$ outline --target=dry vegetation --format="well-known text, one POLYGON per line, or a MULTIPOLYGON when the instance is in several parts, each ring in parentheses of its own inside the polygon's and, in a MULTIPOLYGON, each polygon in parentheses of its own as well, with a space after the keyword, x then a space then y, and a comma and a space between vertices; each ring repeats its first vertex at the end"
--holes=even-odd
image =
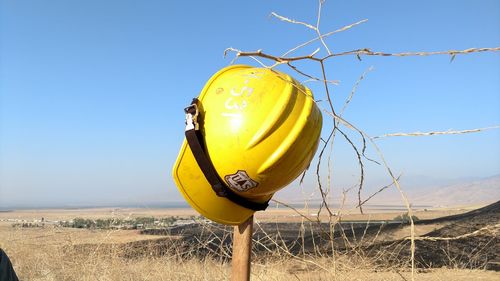
MULTIPOLYGON (((151 235, 148 231, 130 230, 110 230, 65 228, 47 224, 43 227, 28 228, 12 227, 13 222, 5 222, 9 217, 31 221, 42 217, 52 219, 59 217, 67 219, 76 215, 88 218, 110 218, 111 210, 98 210, 48 211, 20 211, 0 213, 0 245, 9 255, 21 280, 228 280, 230 275, 231 229, 222 225, 202 223, 186 226, 169 228, 159 235, 151 235)), ((252 276, 253 280, 411 280, 411 272, 406 255, 396 263, 393 258, 398 258, 400 253, 408 253, 408 243, 404 242, 409 225, 397 225, 385 228, 364 226, 353 230, 350 226, 336 231, 335 252, 328 251, 330 238, 323 236, 328 229, 328 224, 318 225, 292 217, 294 211, 278 209, 261 214, 255 225, 252 276), (295 219, 287 223, 279 223, 283 217, 295 219), (378 246, 377 250, 370 251, 370 247, 378 246)), ((473 278, 480 280, 497 280, 500 276, 500 272, 485 270, 485 264, 467 264, 466 260, 472 260, 475 253, 485 257, 487 252, 469 251, 460 259, 444 258, 445 267, 417 264, 416 280, 469 280, 473 278)), ((437 229, 450 232, 451 228, 472 224, 464 219, 467 209, 434 211, 429 217, 428 223, 416 226, 418 236, 437 229), (461 219, 450 222, 432 219, 443 214, 456 214, 461 219)), ((114 210, 114 214, 129 214, 126 216, 166 216, 183 214, 188 218, 191 214, 186 210, 179 212, 153 210, 134 213, 134 210, 114 210)), ((498 247, 497 232, 488 232, 483 238, 489 248, 498 247)), ((394 213, 369 213, 364 216, 384 219, 393 218, 394 213)), ((498 212, 498 208, 482 215, 489 218, 498 212)), ((364 219, 358 214, 353 214, 351 218, 364 219)), ((472 220, 479 222, 478 216, 474 216, 472 220)), ((469 227, 482 228, 481 224, 469 227)), ((470 229, 462 229, 466 235, 470 229)), ((438 233, 440 238, 447 233, 438 233)), ((432 250, 441 251, 441 246, 432 250)), ((454 229, 451 234, 459 234, 454 229)))
MULTIPOLYGON (((463 265, 479 268, 488 268, 492 263, 495 268, 498 264, 497 256, 498 248, 497 234, 498 230, 498 215, 491 219, 486 216, 481 229, 467 228, 472 232, 466 233, 442 232, 443 236, 435 235, 441 232, 436 231, 418 233, 415 223, 416 217, 410 201, 403 190, 397 175, 386 160, 376 141, 388 137, 414 137, 476 133, 486 130, 499 128, 499 126, 473 129, 406 133, 392 133, 379 136, 370 136, 362 129, 343 118, 343 114, 350 103, 360 83, 372 69, 371 67, 360 76, 341 108, 335 107, 331 87, 339 82, 330 77, 327 62, 341 56, 355 56, 359 61, 364 56, 402 57, 419 56, 448 55, 451 63, 459 55, 467 55, 472 53, 500 51, 500 47, 424 52, 412 52, 392 53, 362 48, 334 53, 324 39, 337 33, 346 31, 368 21, 361 20, 333 31, 324 33, 320 31, 320 25, 324 0, 319 0, 317 16, 315 24, 300 21, 272 12, 271 16, 281 21, 311 30, 316 37, 297 46, 280 55, 266 53, 261 50, 253 51, 244 51, 234 48, 228 48, 224 54, 235 53, 234 61, 245 56, 256 61, 262 66, 272 69, 278 66, 285 66, 299 75, 306 78, 306 82, 318 82, 323 86, 324 91, 318 98, 327 102, 318 104, 325 116, 331 118, 332 126, 323 130, 330 133, 321 140, 318 160, 315 167, 315 173, 317 180, 317 189, 321 197, 320 207, 314 219, 309 218, 299 211, 291 207, 306 221, 320 225, 324 222, 328 226, 320 231, 330 245, 329 250, 323 249, 316 250, 317 245, 313 242, 314 254, 319 255, 326 253, 334 260, 336 255, 348 253, 370 263, 381 263, 388 267, 395 264, 402 267, 411 269, 411 280, 415 280, 417 268, 439 264, 450 267, 463 265), (355 208, 362 214, 367 202, 388 188, 397 190, 407 211, 408 227, 397 231, 407 230, 407 236, 403 240, 387 241, 386 247, 378 245, 365 245, 367 235, 368 225, 360 233, 353 227, 346 231, 342 224, 346 199, 350 191, 356 191, 358 204, 355 208), (358 179, 351 187, 333 190, 330 182, 334 168, 331 160, 335 142, 344 141, 352 148, 353 156, 359 167, 358 179), (364 187, 367 161, 383 166, 391 182, 369 196, 362 198, 362 191, 364 187), (311 44, 320 45, 317 49, 305 55, 297 55, 293 53, 311 44), (332 191, 341 193, 340 207, 336 209, 332 203, 332 191), (303 70, 302 66, 305 61, 316 66, 315 75, 303 70), (484 231, 488 232, 484 240, 474 238, 472 242, 460 239, 474 236, 484 231), (371 148, 377 158, 370 158, 364 153, 371 148), (493 247, 492 253, 484 254, 482 250, 493 247), (462 244, 477 244, 464 248, 462 244), (365 254, 375 249, 375 254, 365 254), (420 234, 430 235, 434 237, 420 236, 420 234), (493 263, 489 260, 493 255, 493 263), (440 260, 433 259, 438 256, 440 260), (437 243, 427 244, 432 241, 437 243)), ((378 238, 379 232, 375 232, 373 243, 378 238)))
MULTIPOLYGON (((21 280, 69 280, 213 280, 229 280, 230 265, 226 262, 212 258, 201 259, 194 257, 185 259, 174 252, 170 255, 158 256, 154 255, 148 256, 146 247, 146 255, 134 258, 126 258, 127 244, 113 244, 105 249, 101 243, 87 245, 88 251, 82 252, 80 247, 75 247, 80 239, 88 235, 87 239, 93 239, 110 242, 107 237, 113 237, 106 232, 91 233, 87 230, 81 230, 85 234, 53 229, 37 229, 38 237, 30 233, 26 234, 26 229, 18 230, 2 227, 1 232, 1 240, 0 245, 6 249, 10 255, 21 280)), ((252 280, 401 280, 408 279, 410 274, 408 270, 398 271, 397 269, 380 271, 373 270, 373 265, 364 260, 355 260, 342 256, 338 256, 335 261, 337 269, 333 271, 333 260, 326 258, 316 258, 311 260, 314 264, 304 262, 283 257, 275 257, 264 262, 258 261, 253 263, 252 280), (331 269, 328 271, 322 270, 318 266, 331 269)), ((477 278, 477 280, 493 280, 499 276, 493 272, 451 269, 424 270, 419 276, 419 280, 443 280, 450 278, 454 280, 471 280, 468 278, 477 278)))

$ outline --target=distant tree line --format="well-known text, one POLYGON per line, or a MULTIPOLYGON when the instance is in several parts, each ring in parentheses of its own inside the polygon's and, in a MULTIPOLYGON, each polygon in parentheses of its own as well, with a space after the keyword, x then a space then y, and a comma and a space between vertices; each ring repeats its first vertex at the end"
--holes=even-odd
POLYGON ((46 225, 43 223, 36 223, 28 222, 25 222, 21 223, 16 223, 12 224, 12 227, 32 228, 44 227, 46 225))
POLYGON ((140 217, 128 219, 109 218, 107 219, 91 219, 79 218, 79 217, 69 221, 60 221, 59 225, 63 227, 79 228, 94 229, 109 229, 113 228, 128 229, 149 228, 158 227, 164 227, 169 226, 175 223, 180 218, 176 216, 172 217, 159 218, 151 217, 140 217))

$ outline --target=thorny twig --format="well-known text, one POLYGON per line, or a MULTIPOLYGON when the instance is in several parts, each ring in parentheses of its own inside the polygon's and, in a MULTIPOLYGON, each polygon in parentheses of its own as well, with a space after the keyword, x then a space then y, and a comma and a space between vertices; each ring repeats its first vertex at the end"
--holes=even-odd
POLYGON ((500 51, 500 47, 490 47, 488 48, 472 48, 461 50, 454 50, 430 52, 410 52, 392 53, 373 51, 367 48, 335 53, 322 57, 317 57, 312 54, 303 56, 287 57, 275 56, 265 53, 261 50, 253 51, 243 51, 233 48, 228 48, 224 51, 224 55, 231 51, 236 53, 236 57, 243 57, 252 56, 265 58, 280 63, 285 63, 304 60, 311 60, 321 62, 334 57, 350 55, 354 55, 360 60, 362 55, 373 56, 392 56, 396 57, 417 56, 446 55, 454 56, 462 54, 468 54, 482 52, 495 52, 500 51))
POLYGON ((362 80, 366 77, 367 74, 373 70, 373 66, 371 66, 360 76, 354 85, 349 96, 346 100, 344 104, 344 105, 340 111, 339 116, 342 116, 353 97, 356 92, 357 89, 362 80))
MULTIPOLYGON (((371 199, 378 194, 384 190, 394 185, 394 182, 392 182, 389 184, 384 186, 374 193, 367 198, 362 202, 359 203, 357 207, 360 207, 371 199)), ((401 176, 400 174, 396 179, 399 181, 399 180, 401 176)))
POLYGON ((284 57, 293 52, 314 42, 321 39, 325 38, 329 36, 340 32, 345 31, 360 24, 367 22, 367 19, 364 19, 352 24, 343 27, 334 31, 329 32, 322 35, 313 39, 303 43, 293 48, 286 52, 282 55, 280 56, 284 57))
POLYGON ((407 137, 405 136, 414 137, 424 136, 443 135, 451 135, 462 134, 473 133, 500 128, 500 124, 496 126, 492 126, 483 128, 471 129, 454 131, 456 130, 452 130, 443 131, 423 132, 401 133, 393 133, 372 137, 372 139, 377 139, 389 137, 402 137, 400 136, 407 137))

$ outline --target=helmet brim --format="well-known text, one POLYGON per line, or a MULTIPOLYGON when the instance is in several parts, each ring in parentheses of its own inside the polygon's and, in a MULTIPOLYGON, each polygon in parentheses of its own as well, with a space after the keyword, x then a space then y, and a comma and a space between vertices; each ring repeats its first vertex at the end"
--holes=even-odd
POLYGON ((206 218, 219 223, 229 225, 238 225, 246 221, 255 211, 243 207, 223 197, 217 196, 198 165, 185 139, 180 152, 173 169, 173 176, 179 190, 188 203, 197 211, 206 218))

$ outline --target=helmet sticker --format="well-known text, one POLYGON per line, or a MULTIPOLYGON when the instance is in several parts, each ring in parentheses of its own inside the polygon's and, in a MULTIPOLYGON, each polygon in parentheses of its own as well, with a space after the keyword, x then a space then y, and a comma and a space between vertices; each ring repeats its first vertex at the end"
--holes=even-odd
POLYGON ((224 178, 226 182, 227 182, 229 186, 238 191, 243 192, 247 191, 258 186, 259 183, 251 179, 246 172, 247 171, 239 170, 234 174, 226 175, 224 178))

